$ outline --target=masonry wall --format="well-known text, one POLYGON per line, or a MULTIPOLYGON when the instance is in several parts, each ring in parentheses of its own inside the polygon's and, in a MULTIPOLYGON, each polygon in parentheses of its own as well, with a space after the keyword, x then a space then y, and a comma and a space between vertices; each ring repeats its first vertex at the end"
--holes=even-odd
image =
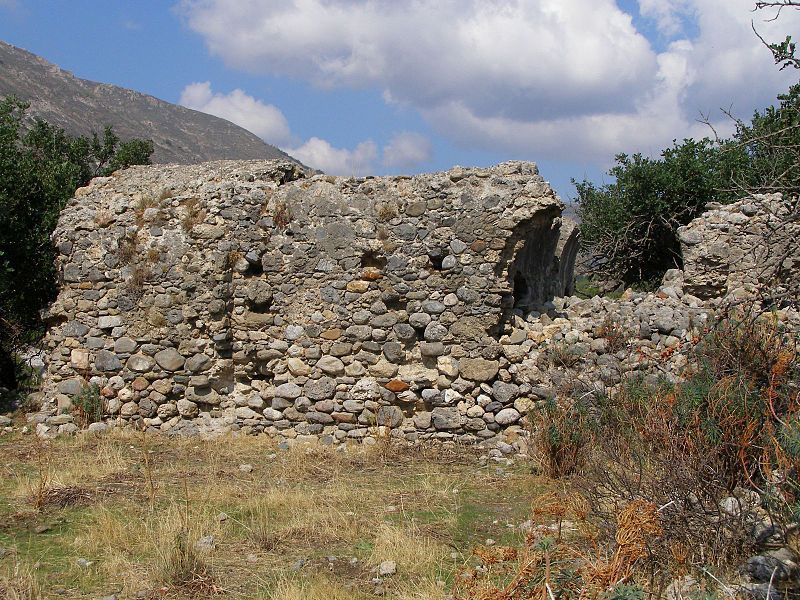
POLYGON ((137 167, 97 180, 79 191, 62 214, 54 236, 63 288, 47 315, 51 326, 46 340, 50 353, 44 389, 46 401, 65 413, 89 382, 100 389, 108 419, 174 431, 190 427, 199 415, 230 428, 293 436, 316 434, 359 439, 377 424, 387 426, 412 439, 427 436, 490 439, 505 427, 519 426, 529 402, 530 385, 515 380, 513 362, 504 344, 519 345, 524 340, 509 338, 509 320, 515 309, 527 311, 571 290, 576 233, 560 219, 562 204, 532 163, 508 162, 489 169, 460 169, 412 177, 346 178, 304 174, 293 164, 273 162, 219 162, 193 166, 137 167))

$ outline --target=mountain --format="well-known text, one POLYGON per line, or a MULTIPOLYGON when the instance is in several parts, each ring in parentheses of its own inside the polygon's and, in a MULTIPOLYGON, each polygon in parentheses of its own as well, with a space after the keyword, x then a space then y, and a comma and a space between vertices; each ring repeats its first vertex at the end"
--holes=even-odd
POLYGON ((90 135, 93 130, 101 134, 104 125, 112 125, 116 134, 123 140, 134 138, 144 138, 153 140, 155 148, 152 160, 157 163, 194 163, 223 159, 287 159, 297 161, 279 149, 264 142, 254 134, 226 120, 170 103, 142 93, 116 86, 81 79, 36 55, 0 41, 0 97, 14 95, 30 103, 30 113, 62 128, 72 135, 90 135))

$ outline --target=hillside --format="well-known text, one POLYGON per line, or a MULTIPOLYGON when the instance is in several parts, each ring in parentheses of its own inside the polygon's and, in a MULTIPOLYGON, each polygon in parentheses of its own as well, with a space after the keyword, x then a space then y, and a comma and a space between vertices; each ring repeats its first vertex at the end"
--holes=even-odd
POLYGON ((0 96, 14 95, 31 103, 31 113, 75 135, 86 135, 110 124, 123 140, 136 137, 153 139, 155 149, 152 159, 157 163, 194 163, 223 159, 293 159, 277 148, 265 143, 255 135, 236 125, 223 119, 179 106, 139 92, 111 85, 81 79, 36 55, 0 41, 0 96))

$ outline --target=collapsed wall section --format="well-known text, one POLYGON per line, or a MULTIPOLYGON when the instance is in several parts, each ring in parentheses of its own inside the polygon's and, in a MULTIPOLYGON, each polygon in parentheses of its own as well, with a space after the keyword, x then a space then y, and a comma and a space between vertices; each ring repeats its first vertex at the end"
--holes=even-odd
POLYGON ((193 166, 137 167, 97 180, 79 191, 62 214, 54 236, 60 254, 61 292, 49 311, 49 361, 44 386, 45 398, 64 413, 90 383, 98 386, 109 418, 170 431, 188 427, 198 414, 215 415, 224 426, 286 435, 326 434, 339 439, 365 437, 372 426, 385 425, 406 435, 485 439, 520 421, 523 412, 512 407, 527 389, 515 384, 499 340, 506 317, 514 307, 528 309, 571 291, 576 233, 561 221, 561 203, 532 163, 508 162, 489 169, 461 169, 411 177, 347 178, 304 174, 295 165, 275 162, 219 162, 193 166))

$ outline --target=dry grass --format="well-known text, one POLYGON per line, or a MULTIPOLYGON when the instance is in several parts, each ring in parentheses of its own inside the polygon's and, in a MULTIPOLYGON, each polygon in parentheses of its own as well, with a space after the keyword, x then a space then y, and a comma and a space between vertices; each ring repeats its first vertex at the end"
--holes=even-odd
POLYGON ((15 561, 6 571, 0 570, 0 597, 4 600, 37 600, 44 597, 34 571, 31 567, 15 561))
POLYGON ((66 588, 68 598, 97 598, 113 592, 128 598, 142 592, 154 597, 305 598, 374 598, 376 568, 384 559, 397 561, 397 573, 379 584, 389 599, 443 598, 449 589, 450 574, 460 568, 471 547, 489 536, 509 535, 521 539, 517 528, 506 528, 505 523, 521 523, 527 511, 528 490, 537 484, 523 464, 499 477, 495 465, 480 466, 470 450, 443 446, 411 449, 389 443, 380 449, 355 446, 344 452, 318 445, 279 450, 268 437, 229 436, 218 440, 172 439, 135 432, 113 432, 109 435, 56 440, 38 452, 33 436, 0 437, 0 446, 11 478, 0 482, 0 547, 13 549, 22 564, 41 564, 36 575, 45 590, 57 584, 66 588), (43 511, 33 512, 28 495, 39 479, 38 453, 44 474, 43 511), (213 550, 197 549, 196 541, 213 535, 213 550), (41 536, 30 533, 41 522, 49 529, 41 536), (241 463, 254 465, 250 474, 238 470, 241 463), (76 565, 79 558, 91 562, 88 568, 76 565))

